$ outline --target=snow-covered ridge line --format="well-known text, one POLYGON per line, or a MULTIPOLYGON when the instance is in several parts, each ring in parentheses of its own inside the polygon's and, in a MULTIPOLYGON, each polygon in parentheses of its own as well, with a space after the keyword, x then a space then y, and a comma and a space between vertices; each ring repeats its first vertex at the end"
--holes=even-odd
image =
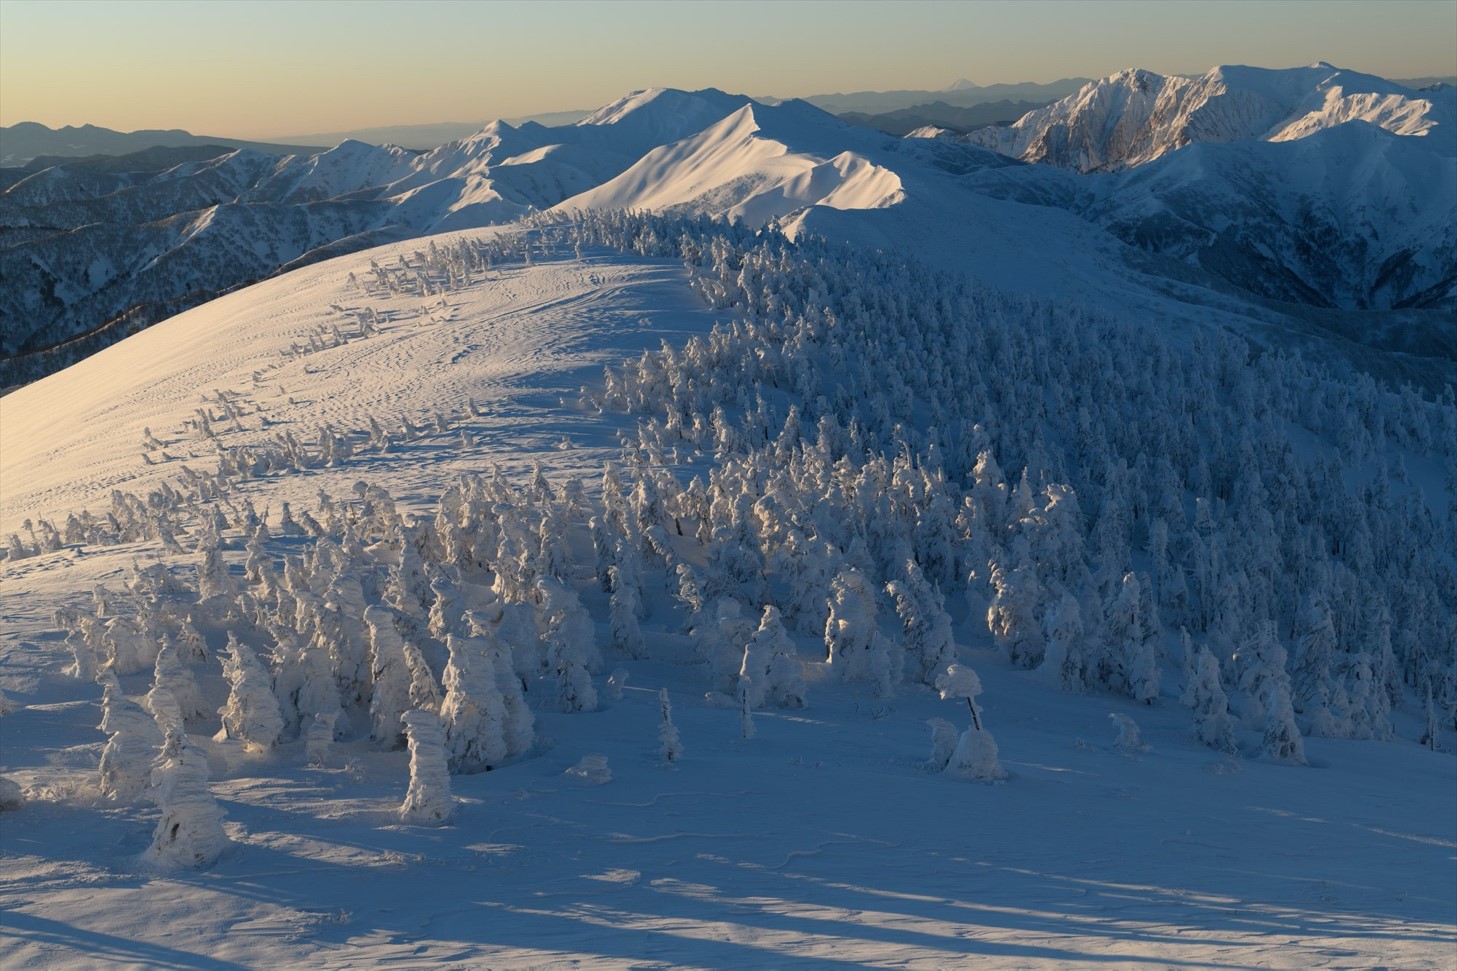
MULTIPOLYGON (((1086 122, 1160 158, 1094 184, 1042 166, 1008 165, 989 153, 938 139, 897 140, 849 125, 801 101, 769 106, 715 90, 634 92, 575 126, 497 123, 419 156, 351 142, 314 156, 274 157, 246 151, 154 172, 122 174, 55 169, 16 184, 0 197, 0 224, 13 244, 0 252, 0 274, 13 283, 0 301, 1 353, 0 384, 18 385, 226 288, 347 252, 418 235, 501 223, 550 208, 648 208, 799 227, 870 245, 892 245, 1009 290, 1088 295, 1162 311, 1173 293, 1193 306, 1226 308, 1225 321, 1243 317, 1248 333, 1311 334, 1305 352, 1349 356, 1375 373, 1412 375, 1434 387, 1444 380, 1454 352, 1439 314, 1454 301, 1452 258, 1457 249, 1450 141, 1451 92, 1424 92, 1432 111, 1382 81, 1323 68, 1276 72, 1224 67, 1195 100, 1189 79, 1162 79, 1135 71, 1086 90, 1103 91, 1056 131, 1078 133, 1086 122), (1324 71, 1320 107, 1271 143, 1250 126, 1305 89, 1324 71), (1151 88, 1179 83, 1163 108, 1151 88), (1209 153, 1165 151, 1193 139, 1209 153), (1387 315, 1367 321, 1347 314, 1368 309, 1387 315)), ((1109 148, 1090 148, 1101 166, 1109 148)))

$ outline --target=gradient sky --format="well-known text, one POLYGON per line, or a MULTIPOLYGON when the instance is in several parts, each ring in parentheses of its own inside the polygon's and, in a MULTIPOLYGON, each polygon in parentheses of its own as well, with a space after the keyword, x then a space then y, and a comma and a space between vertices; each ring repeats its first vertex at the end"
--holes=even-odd
POLYGON ((142 0, 0 0, 0 125, 35 120, 51 126, 90 123, 116 129, 173 128, 236 138, 262 138, 386 125, 479 120, 601 105, 643 86, 718 87, 752 95, 798 96, 839 91, 945 87, 960 77, 980 84, 1106 75, 1132 65, 1164 73, 1195 73, 1224 62, 1286 68, 1319 60, 1388 77, 1457 75, 1457 0, 1228 0, 1192 2, 789 2, 432 2, 198 2, 142 0))

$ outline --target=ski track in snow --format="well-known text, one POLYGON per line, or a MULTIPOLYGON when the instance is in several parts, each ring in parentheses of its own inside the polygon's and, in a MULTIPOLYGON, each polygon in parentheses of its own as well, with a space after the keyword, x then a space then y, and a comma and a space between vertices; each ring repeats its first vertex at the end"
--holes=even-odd
MULTIPOLYGON (((213 785, 233 847, 209 870, 163 875, 139 867, 156 812, 101 803, 95 788, 99 689, 59 674, 67 659, 48 614, 58 602, 81 603, 97 580, 122 577, 142 548, 73 549, 0 565, 0 683, 17 708, 3 720, 3 772, 28 788, 32 801, 0 824, 0 964, 9 969, 60 968, 739 968, 1174 967, 1187 968, 1448 967, 1457 945, 1453 760, 1410 745, 1307 739, 1308 753, 1341 771, 1243 763, 1234 770, 1188 739, 1188 713, 1175 704, 1148 709, 1111 696, 1056 695, 977 645, 967 652, 986 685, 985 708, 1015 777, 1000 785, 968 784, 922 770, 928 717, 966 714, 927 689, 903 686, 889 718, 867 719, 868 691, 819 689, 805 717, 756 712, 757 735, 741 739, 737 711, 679 689, 692 679, 674 664, 632 661, 633 686, 599 712, 569 716, 537 712, 541 752, 488 773, 452 777, 457 814, 442 828, 402 826, 396 814, 408 780, 405 753, 342 742, 325 768, 305 768, 301 741, 254 760, 193 734, 215 762, 213 785), (1135 715, 1152 750, 1133 760, 1081 738, 1104 739, 1109 707, 1135 715), (665 768, 653 746, 659 685, 669 685, 687 755, 665 768), (563 784, 562 772, 591 751, 607 755, 614 779, 599 791, 563 784)), ((341 467, 242 482, 242 494, 311 507, 316 488, 345 495, 355 479, 384 482, 404 507, 423 512, 457 472, 499 462, 518 473, 540 458, 553 476, 593 467, 612 454, 622 418, 561 408, 603 365, 711 324, 677 268, 641 259, 595 257, 496 270, 466 291, 445 294, 452 326, 431 323, 418 297, 344 294, 391 317, 378 335, 287 361, 282 350, 340 315, 328 310, 358 256, 322 265, 195 310, 77 366, 62 395, 46 382, 6 398, 6 407, 55 416, 49 427, 4 426, 2 529, 29 517, 103 505, 110 487, 142 490, 175 473, 175 461, 146 467, 137 455, 143 426, 182 452, 181 423, 217 387, 281 423, 222 435, 231 445, 289 428, 306 440, 321 422, 359 431, 366 413, 423 424, 436 407, 454 422, 449 434, 427 433, 382 456, 363 449, 341 467), (472 452, 443 447, 463 424, 479 442, 472 452), (124 393, 141 368, 156 376, 145 395, 124 393)))

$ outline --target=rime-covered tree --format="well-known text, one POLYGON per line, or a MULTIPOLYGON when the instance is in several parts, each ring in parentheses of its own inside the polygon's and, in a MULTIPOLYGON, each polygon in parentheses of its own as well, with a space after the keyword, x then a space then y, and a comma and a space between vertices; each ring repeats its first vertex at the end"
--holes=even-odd
POLYGON ((1306 764, 1302 737, 1296 724, 1289 694, 1288 679, 1276 678, 1271 680, 1267 696, 1266 718, 1262 739, 1264 751, 1273 761, 1297 766, 1306 764))
POLYGON ((660 722, 659 731, 660 754, 666 762, 676 762, 683 753, 683 748, 678 730, 672 720, 671 706, 666 686, 659 691, 660 722))
POLYGON ((863 680, 872 677, 872 652, 880 630, 876 618, 877 607, 874 589, 869 580, 858 570, 852 568, 837 573, 830 583, 829 613, 824 629, 827 662, 839 673, 842 680, 863 680))
POLYGON ((612 646, 622 654, 630 658, 641 658, 646 656, 647 650, 638 620, 641 609, 640 595, 634 584, 621 578, 619 566, 608 567, 612 590, 610 596, 610 620, 612 646))
POLYGON ((1246 696, 1245 715, 1247 723, 1261 731, 1263 748, 1272 760, 1287 764, 1305 765, 1303 741, 1297 724, 1291 698, 1291 680, 1286 668, 1287 654, 1274 635, 1273 625, 1266 623, 1242 646, 1236 660, 1246 669, 1240 681, 1246 696))
POLYGON ((555 678, 559 706, 566 712, 591 711, 597 707, 596 691, 592 684, 590 670, 601 665, 591 621, 575 592, 556 579, 544 577, 538 580, 534 589, 539 629, 546 648, 545 659, 548 673, 555 678))
POLYGON ((223 674, 231 687, 227 702, 219 711, 223 726, 217 736, 218 740, 235 739, 256 750, 266 750, 278 742, 284 726, 280 708, 269 678, 251 649, 231 632, 223 661, 223 674))
POLYGON ((1114 745, 1117 750, 1126 754, 1139 753, 1149 751, 1150 746, 1143 741, 1140 729, 1132 717, 1122 713, 1110 713, 1109 718, 1117 731, 1114 745))
POLYGON ((535 743, 534 718, 526 701, 523 683, 515 671, 513 660, 513 650, 503 631, 506 614, 505 605, 496 602, 487 606, 485 610, 467 613, 471 636, 483 641, 485 654, 491 664, 496 684, 504 702, 503 730, 509 756, 527 753, 535 743))
POLYGON ((952 722, 939 718, 927 719, 927 724, 931 730, 932 736, 931 754, 926 763, 927 768, 937 772, 946 770, 956 749, 961 734, 952 722))
POLYGON ((965 700, 971 716, 971 726, 961 734, 944 770, 948 773, 961 778, 982 781, 997 781, 1007 776, 999 761, 996 742, 983 723, 980 709, 974 699, 982 690, 980 681, 974 670, 963 665, 952 663, 936 675, 935 684, 943 700, 958 698, 965 700))
POLYGON ((443 726, 439 716, 430 711, 412 710, 402 715, 410 756, 410 783, 399 814, 404 822, 417 825, 435 825, 447 821, 453 813, 454 801, 451 792, 443 726))
POLYGON ((149 642, 138 624, 130 618, 117 616, 106 621, 102 637, 103 651, 107 662, 117 675, 123 676, 151 669, 155 663, 156 645, 149 642))
POLYGON ((106 799, 123 804, 133 802, 146 788, 154 759, 164 740, 155 720, 138 706, 125 697, 115 677, 108 672, 102 681, 103 694, 101 730, 109 735, 101 755, 99 770, 99 788, 106 799))
POLYGON ((1046 618, 1045 653, 1038 673, 1044 672, 1048 680, 1063 690, 1078 692, 1086 690, 1088 675, 1088 661, 1085 652, 1084 630, 1081 609, 1077 598, 1065 592, 1048 613, 1046 618))
POLYGON ((1322 735, 1339 735, 1337 694, 1336 667, 1338 649, 1329 606, 1324 598, 1312 595, 1304 604, 1299 615, 1295 636, 1295 656, 1291 671, 1291 692, 1298 709, 1310 719, 1313 732, 1322 735))
POLYGON ((1195 664, 1195 672, 1184 693, 1184 702, 1193 712, 1196 738, 1203 744, 1223 753, 1232 754, 1237 750, 1233 721, 1229 713, 1227 697, 1220 678, 1218 661, 1207 647, 1200 647, 1195 664))
MULTIPOLYGON (((752 678, 740 677, 737 684, 737 697, 741 738, 746 739, 753 737, 756 731, 752 715, 753 705, 751 701, 753 690, 752 678)), ((1435 748, 1435 743, 1428 747, 1435 748)))
POLYGON ((754 635, 754 624, 739 602, 730 596, 706 603, 704 610, 693 619, 690 633, 698 656, 704 664, 714 686, 720 690, 733 693, 742 665, 744 649, 754 635))
POLYGON ((799 660, 793 643, 784 629, 778 609, 775 605, 765 605, 759 626, 745 648, 739 677, 741 682, 748 678, 750 707, 805 707, 806 690, 799 660))
POLYGON ((286 737, 297 737, 310 729, 313 719, 324 713, 341 711, 340 694, 330 661, 327 647, 316 638, 306 637, 301 640, 284 628, 278 627, 271 630, 275 641, 274 658, 276 672, 272 681, 286 737))
POLYGON ((494 666, 484 651, 485 643, 478 639, 448 635, 449 658, 442 680, 446 693, 441 706, 441 716, 445 725, 444 743, 450 764, 455 771, 468 772, 491 768, 505 759, 508 753, 504 727, 506 703, 496 683, 494 666))
POLYGON ((995 641, 1013 664, 1022 667, 1036 667, 1042 663, 1047 647, 1042 624, 1037 617, 1037 606, 1046 597, 1034 571, 1027 567, 1008 568, 999 565, 993 568, 991 574, 995 593, 987 614, 987 623, 995 641))
POLYGON ((165 686, 171 692, 179 707, 180 714, 184 720, 200 719, 213 714, 191 669, 185 661, 183 651, 171 638, 164 634, 161 639, 154 669, 154 684, 165 686))
POLYGON ((945 609, 943 596, 924 576, 912 559, 904 563, 904 576, 888 584, 886 589, 894 601, 896 611, 901 620, 907 660, 910 666, 910 672, 917 682, 929 684, 944 667, 955 659, 956 653, 950 618, 945 609))
POLYGON ((168 732, 151 779, 152 790, 161 813, 150 845, 143 855, 145 861, 161 869, 181 869, 207 866, 216 860, 230 844, 222 824, 224 815, 210 791, 207 758, 203 752, 191 744, 185 732, 175 727, 168 732))
POLYGON ((400 719, 404 712, 416 707, 411 697, 412 676, 403 639, 397 630, 393 612, 376 604, 365 609, 363 619, 370 632, 371 655, 370 670, 373 687, 369 704, 372 738, 393 748, 399 747, 403 743, 404 727, 400 719))

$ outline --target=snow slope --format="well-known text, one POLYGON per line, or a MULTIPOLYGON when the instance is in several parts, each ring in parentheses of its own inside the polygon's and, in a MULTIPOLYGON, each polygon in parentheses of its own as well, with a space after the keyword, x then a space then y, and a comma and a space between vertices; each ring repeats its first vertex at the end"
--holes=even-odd
MULTIPOLYGON (((60 606, 89 609, 97 582, 112 588, 113 610, 147 595, 122 593, 136 563, 190 576, 198 559, 149 540, 116 547, 81 544, 0 564, 0 683, 11 708, 0 723, 0 770, 23 787, 28 802, 0 824, 0 959, 7 968, 164 967, 985 967, 1149 966, 1445 968, 1457 943, 1457 765, 1450 755, 1402 742, 1307 739, 1310 769, 1220 756, 1189 738, 1189 714, 1168 690, 1158 705, 1050 690, 1041 672, 1013 669, 957 610, 959 655, 981 673, 983 718, 997 735, 1007 782, 974 784, 928 770, 929 717, 964 723, 966 706, 909 683, 887 699, 864 684, 832 684, 817 637, 797 638, 811 690, 810 708, 755 711, 750 738, 733 703, 710 692, 658 584, 646 591, 653 660, 610 656, 629 676, 619 699, 604 684, 602 710, 567 715, 537 704, 537 749, 490 772, 452 776, 456 813, 444 827, 404 826, 396 814, 407 785, 406 755, 349 735, 320 766, 306 766, 302 739, 262 754, 210 737, 216 719, 189 726, 206 755, 232 846, 216 864, 198 871, 156 873, 140 865, 156 813, 102 800, 95 789, 99 687, 62 673, 68 653, 50 615, 60 606), (669 764, 658 752, 659 687, 667 687, 686 752, 669 764), (1136 718, 1150 750, 1117 751, 1109 712, 1136 718), (570 772, 592 754, 605 756, 610 780, 570 772)), ((427 515, 458 475, 499 465, 515 481, 539 462, 552 482, 599 470, 637 418, 598 409, 578 386, 601 387, 601 364, 703 334, 728 312, 709 310, 678 263, 532 239, 529 262, 481 230, 433 241, 491 257, 490 268, 426 294, 433 260, 411 241, 309 267, 189 311, 0 402, 0 530, 106 500, 114 487, 146 495, 220 447, 261 445, 288 431, 312 443, 321 424, 362 438, 368 417, 399 431, 390 447, 362 446, 332 465, 235 477, 227 502, 266 509, 277 554, 302 555, 308 541, 281 532, 281 502, 312 509, 318 489, 347 498, 356 480, 387 488, 405 513, 427 515), (199 407, 219 413, 211 439, 186 426, 199 407)), ((571 578, 599 619, 608 599, 579 565, 571 578)), ((215 675, 201 683, 214 705, 227 693, 215 675)), ((139 697, 150 677, 124 676, 126 693, 139 697)))
MULTIPOLYGON (((0 522, 6 532, 17 529, 22 518, 105 506, 116 488, 144 493, 176 475, 179 464, 208 464, 217 447, 182 428, 200 407, 214 406, 218 392, 248 402, 237 444, 262 443, 286 428, 310 435, 322 424, 360 428, 366 413, 396 425, 402 417, 425 425, 438 410, 458 422, 473 401, 487 413, 471 420, 471 428, 487 440, 510 432, 512 456, 530 441, 574 467, 578 461, 558 448, 569 432, 557 413, 496 404, 496 400, 528 395, 538 406, 574 394, 584 382, 600 379, 601 367, 666 339, 682 342, 685 312, 697 306, 683 290, 680 274, 660 266, 601 261, 561 264, 552 272, 493 270, 470 289, 425 298, 344 283, 350 273, 367 280, 372 262, 397 268, 418 251, 413 242, 310 268, 224 297, 171 319, 68 369, 64 377, 34 383, 5 397, 0 436, 0 522), (378 335, 312 353, 295 354, 313 338, 357 334, 359 317, 368 310, 384 318, 378 335), (144 428, 150 428, 161 448, 144 446, 144 428)), ((341 482, 352 473, 315 470, 317 474, 298 478, 296 499, 313 497, 319 476, 341 482)), ((419 475, 436 482, 442 473, 433 460, 419 475)), ((458 237, 446 234, 431 243, 446 248, 458 237)), ((592 444, 615 446, 615 439, 597 436, 592 444)))

